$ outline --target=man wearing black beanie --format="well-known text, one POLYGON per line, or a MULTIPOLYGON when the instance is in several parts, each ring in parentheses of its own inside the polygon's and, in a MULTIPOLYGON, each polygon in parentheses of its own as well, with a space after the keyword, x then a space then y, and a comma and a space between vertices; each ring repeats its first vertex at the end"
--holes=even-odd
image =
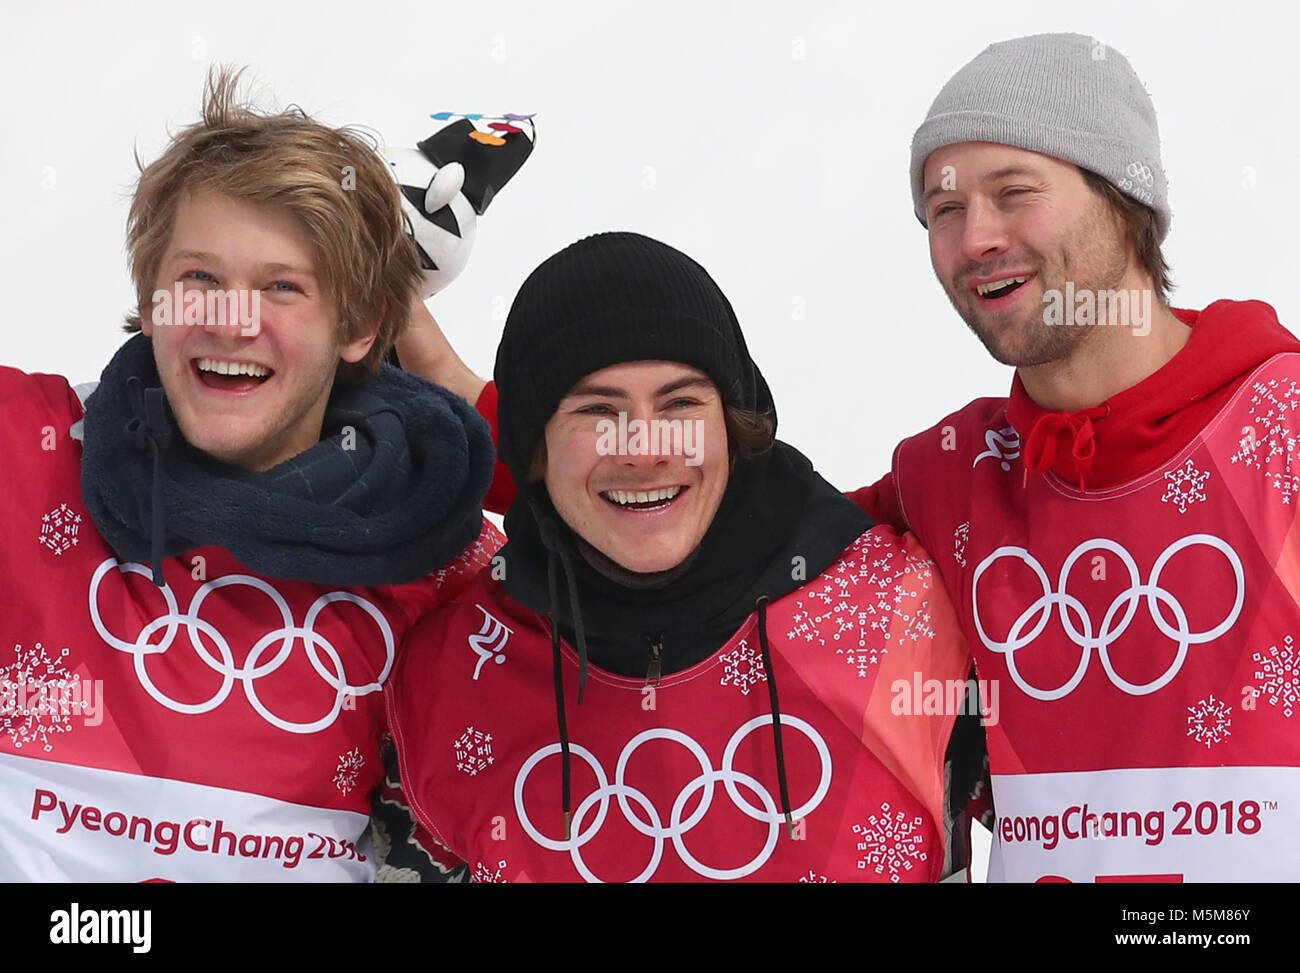
POLYGON ((509 543, 456 604, 432 614, 412 632, 390 708, 404 788, 419 822, 480 880, 590 881, 805 880, 927 881, 949 872, 942 761, 957 709, 921 707, 921 687, 965 685, 968 654, 930 560, 912 539, 878 526, 819 476, 800 453, 776 439, 772 394, 749 354, 731 305, 703 268, 671 247, 632 233, 588 237, 547 260, 523 283, 507 321, 496 363, 501 457, 520 489, 505 518, 509 543))

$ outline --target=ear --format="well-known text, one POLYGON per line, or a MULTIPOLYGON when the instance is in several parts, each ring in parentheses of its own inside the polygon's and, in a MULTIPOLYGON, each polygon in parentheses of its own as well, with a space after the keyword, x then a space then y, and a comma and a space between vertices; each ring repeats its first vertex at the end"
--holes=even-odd
POLYGON ((349 363, 356 363, 364 359, 371 349, 377 337, 378 331, 386 311, 386 303, 362 336, 345 344, 340 348, 339 355, 342 360, 349 363))

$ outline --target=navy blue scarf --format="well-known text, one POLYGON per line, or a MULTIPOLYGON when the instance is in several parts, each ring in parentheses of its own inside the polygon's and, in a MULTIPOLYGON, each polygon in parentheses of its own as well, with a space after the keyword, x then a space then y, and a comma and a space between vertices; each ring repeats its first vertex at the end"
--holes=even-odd
POLYGON ((494 456, 489 426, 463 398, 413 375, 385 366, 380 375, 357 386, 336 385, 325 414, 321 440, 310 449, 264 472, 245 471, 213 459, 185 442, 164 397, 149 339, 139 334, 125 343, 103 372, 99 386, 86 402, 81 485, 86 506, 100 533, 120 559, 153 564, 155 582, 162 584, 161 560, 209 545, 224 547, 243 564, 269 577, 344 586, 407 583, 432 573, 473 542, 481 530, 481 503, 491 478, 494 456))

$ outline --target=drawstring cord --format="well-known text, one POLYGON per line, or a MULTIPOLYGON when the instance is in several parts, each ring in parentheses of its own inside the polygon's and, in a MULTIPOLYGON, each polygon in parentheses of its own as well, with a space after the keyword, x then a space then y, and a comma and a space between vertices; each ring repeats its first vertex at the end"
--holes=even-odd
POLYGON ((772 721, 779 787, 783 813, 791 839, 795 838, 794 826, 791 809, 784 753, 778 696, 775 675, 772 665, 768 640, 766 619, 767 607, 770 599, 766 594, 757 598, 759 640, 764 668, 766 672, 772 715, 772 721))
POLYGON ((1025 443, 1022 488, 1027 487, 1028 472, 1043 473, 1053 468, 1063 440, 1068 438, 1070 454, 1077 470, 1081 489, 1086 492, 1084 477, 1094 463, 1096 452, 1096 432, 1093 421, 1109 415, 1109 405, 1102 405, 1073 412, 1053 412, 1043 414, 1035 424, 1025 443))
POLYGON ((556 557, 552 554, 548 556, 548 591, 552 611, 547 615, 551 630, 554 688, 562 761, 562 803, 565 841, 571 840, 571 760, 564 697, 561 645, 558 625, 555 618, 553 608, 557 599, 556 557))
MULTIPOLYGON (((576 583, 576 573, 569 553, 562 542, 555 522, 545 515, 536 500, 528 500, 539 529, 540 537, 549 554, 548 561, 548 574, 554 570, 553 560, 556 556, 564 570, 570 602, 570 609, 574 624, 576 648, 579 656, 579 684, 578 705, 583 702, 588 669, 588 654, 583 617, 580 608, 576 583)), ((553 616, 557 592, 553 586, 550 593, 553 616)))
POLYGON ((132 413, 126 427, 127 434, 133 438, 136 449, 150 449, 153 459, 153 469, 151 491, 151 558, 152 580, 159 589, 165 586, 162 567, 164 558, 165 524, 162 469, 162 452, 170 446, 170 427, 167 421, 165 396, 162 387, 145 388, 138 377, 132 375, 126 382, 132 413))
POLYGON ((584 625, 578 599, 574 568, 553 521, 545 515, 537 501, 530 499, 529 504, 539 528, 540 537, 548 552, 547 567, 548 595, 550 610, 546 616, 551 630, 554 684, 562 761, 562 803, 564 822, 564 841, 571 840, 571 756, 564 697, 561 644, 556 608, 558 601, 558 587, 557 566, 565 571, 579 659, 579 682, 578 705, 582 705, 587 677, 588 655, 584 625))

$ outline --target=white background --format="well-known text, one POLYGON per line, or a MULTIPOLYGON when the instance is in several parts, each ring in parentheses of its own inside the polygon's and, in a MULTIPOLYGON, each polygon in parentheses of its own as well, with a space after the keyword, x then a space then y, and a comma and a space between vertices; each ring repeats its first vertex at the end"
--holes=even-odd
POLYGON ((886 471, 893 444, 978 396, 1006 394, 1011 371, 993 362, 951 309, 930 268, 925 233, 912 214, 907 178, 909 139, 945 79, 992 41, 1041 31, 1076 30, 1124 52, 1143 79, 1157 107, 1174 221, 1164 249, 1177 285, 1174 306, 1199 308, 1218 298, 1268 300, 1293 331, 1300 320, 1297 169, 1300 164, 1300 13, 1294 4, 1093 2, 1084 5, 915 3, 886 11, 860 2, 531 2, 289 3, 231 0, 215 5, 162 2, 24 5, 4 0, 0 36, 0 174, 8 191, 0 249, 6 364, 93 380, 123 338, 118 326, 133 297, 121 245, 136 153, 151 161, 172 131, 196 119, 205 69, 213 61, 250 65, 264 108, 295 102, 329 124, 365 123, 392 144, 411 144, 431 132, 430 112, 537 112, 537 152, 483 218, 471 266, 431 307, 471 366, 488 375, 506 308, 526 274, 549 254, 593 231, 629 228, 663 239, 699 259, 730 297, 779 406, 782 438, 803 449, 833 483, 852 489, 886 471))

